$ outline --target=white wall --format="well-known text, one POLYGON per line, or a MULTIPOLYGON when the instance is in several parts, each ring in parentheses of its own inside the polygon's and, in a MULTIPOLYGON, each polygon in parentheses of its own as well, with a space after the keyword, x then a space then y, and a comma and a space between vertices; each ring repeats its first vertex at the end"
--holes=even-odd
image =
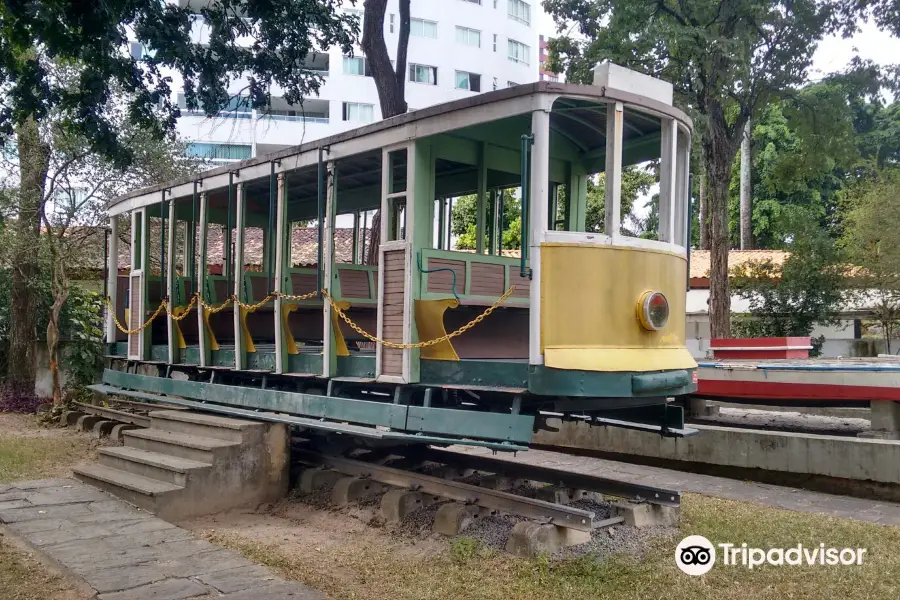
MULTIPOLYGON (((531 24, 527 25, 508 17, 507 0, 483 0, 481 5, 463 0, 412 0, 411 17, 437 22, 437 39, 410 36, 408 62, 438 67, 437 86, 406 81, 406 99, 411 110, 472 96, 477 92, 455 89, 456 70, 481 74, 481 92, 493 91, 495 77, 498 89, 504 89, 510 81, 521 84, 538 81, 539 47, 536 23, 541 11, 538 0, 531 0, 531 24), (508 38, 530 46, 528 66, 508 59, 508 38), (456 25, 481 31, 481 48, 456 43, 456 25), (496 53, 493 48, 495 34, 497 38, 496 53)), ((375 121, 381 118, 376 86, 372 77, 343 74, 343 58, 339 49, 330 49, 329 53, 329 73, 318 97, 329 102, 330 119, 328 124, 261 119, 237 119, 207 118, 200 116, 182 116, 177 125, 178 133, 187 140, 212 143, 259 144, 261 153, 342 132, 361 124, 342 120, 343 102, 359 102, 373 105, 375 121)), ((391 59, 395 59, 399 28, 398 0, 389 0, 385 25, 385 39, 391 59), (395 15, 394 33, 389 30, 390 14, 395 15)), ((206 26, 199 22, 195 29, 195 39, 204 39, 206 26)), ((228 90, 236 94, 244 85, 238 80, 228 90)), ((181 89, 181 80, 173 73, 173 89, 181 89)), ((283 93, 273 85, 273 97, 283 93)), ((355 54, 361 56, 363 52, 357 47, 355 54)), ((361 9, 362 4, 358 2, 355 9, 361 9)), ((343 3, 348 8, 354 8, 347 2, 343 3)))

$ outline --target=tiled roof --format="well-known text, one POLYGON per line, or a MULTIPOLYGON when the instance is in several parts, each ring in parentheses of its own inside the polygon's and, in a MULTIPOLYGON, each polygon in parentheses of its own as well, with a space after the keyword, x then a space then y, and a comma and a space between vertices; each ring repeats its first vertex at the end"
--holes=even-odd
MULTIPOLYGON (((743 265, 751 261, 764 261, 768 260, 777 265, 782 265, 788 256, 789 252, 778 250, 729 250, 728 265, 729 273, 734 267, 743 265)), ((690 278, 709 278, 711 264, 709 250, 691 250, 690 278)))

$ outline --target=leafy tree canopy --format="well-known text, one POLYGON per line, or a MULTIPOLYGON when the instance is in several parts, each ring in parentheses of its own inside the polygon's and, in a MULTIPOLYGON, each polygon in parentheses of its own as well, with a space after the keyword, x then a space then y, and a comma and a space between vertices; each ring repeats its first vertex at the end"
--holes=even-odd
POLYGON ((167 68, 182 76, 186 107, 212 115, 232 101, 234 81, 246 82, 240 94, 252 108, 267 107, 272 83, 279 85, 287 102, 297 103, 320 87, 321 76, 303 67, 309 53, 336 45, 349 54, 360 27, 356 16, 338 12, 339 0, 215 0, 198 9, 206 24, 198 24, 194 9, 156 0, 106 0, 102 2, 33 0, 2 3, 0 12, 0 136, 9 137, 17 125, 29 119, 40 121, 54 110, 62 114, 65 124, 88 140, 93 150, 125 164, 134 157, 120 142, 118 132, 106 111, 115 86, 126 95, 130 121, 158 138, 172 129, 180 110, 173 104, 167 68), (148 50, 140 60, 132 57, 129 51, 129 32, 148 50), (57 76, 56 69, 62 64, 78 70, 74 83, 57 76))

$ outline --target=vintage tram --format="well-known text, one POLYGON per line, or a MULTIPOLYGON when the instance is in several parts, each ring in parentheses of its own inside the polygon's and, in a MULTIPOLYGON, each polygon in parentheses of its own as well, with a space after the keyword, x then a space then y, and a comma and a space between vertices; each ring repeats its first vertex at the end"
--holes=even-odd
POLYGON ((287 422, 334 441, 335 436, 371 443, 469 443, 507 450, 524 449, 549 417, 579 419, 592 424, 629 427, 675 436, 691 434, 670 398, 695 391, 697 366, 685 345, 685 299, 688 280, 690 119, 673 105, 672 85, 610 64, 600 64, 592 86, 542 82, 495 91, 409 113, 346 132, 122 196, 110 203, 107 339, 110 365, 97 392, 171 401, 207 411, 287 422), (656 239, 629 238, 621 228, 622 167, 648 161, 659 164, 659 224, 656 239), (476 247, 470 251, 450 250, 448 199, 476 195, 476 247), (516 257, 502 251, 503 211, 509 188, 521 206, 520 251, 516 257), (586 231, 589 180, 602 173, 605 179, 604 230, 586 231), (312 234, 313 259, 300 257, 292 240, 312 234), (359 216, 374 212, 380 229, 375 237, 359 216), (339 222, 353 223, 352 239, 337 235, 339 222), (119 270, 119 254, 127 255, 129 269, 119 270))

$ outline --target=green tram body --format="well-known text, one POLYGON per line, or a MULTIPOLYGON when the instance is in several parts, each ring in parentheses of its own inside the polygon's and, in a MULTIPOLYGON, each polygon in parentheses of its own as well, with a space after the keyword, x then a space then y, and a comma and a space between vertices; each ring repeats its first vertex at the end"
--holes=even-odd
POLYGON ((246 305, 257 304, 273 292, 281 295, 251 311, 233 303, 215 314, 193 308, 180 322, 165 313, 138 333, 124 335, 107 314, 107 340, 111 366, 97 390, 153 399, 163 395, 220 412, 263 411, 287 416, 313 429, 399 443, 467 441, 501 449, 525 448, 550 415, 655 431, 664 435, 688 435, 681 410, 666 400, 696 390, 696 365, 685 347, 690 119, 671 105, 671 85, 610 65, 598 65, 593 86, 541 82, 488 93, 402 115, 347 132, 125 195, 112 201, 108 294, 120 321, 133 330, 146 321, 165 297, 180 316, 197 290, 207 306, 217 306, 235 295, 246 305), (651 160, 660 160, 660 241, 629 238, 615 225, 620 222, 621 168, 651 160), (376 337, 395 343, 424 342, 460 328, 497 301, 512 285, 516 288, 499 308, 460 336, 423 348, 392 348, 369 342, 341 320, 327 298, 287 299, 325 289, 351 320, 376 337), (467 193, 477 195, 477 250, 448 251, 448 202, 467 193), (519 188, 525 253, 511 257, 498 252, 503 189, 519 188), (605 232, 585 232, 588 177, 607 172, 605 232), (296 222, 319 224, 316 265, 293 265, 290 240, 296 222), (361 264, 368 239, 359 214, 376 210, 381 214, 378 265, 361 264), (353 216, 352 261, 337 263, 334 230, 337 215, 353 216), (252 227, 262 231, 262 265, 246 266, 246 231, 252 227), (118 274, 119 236, 130 217, 130 270, 118 274), (664 303, 653 291, 665 296, 669 318, 658 330, 646 319, 661 318, 664 303), (211 274, 210 261, 223 262, 220 274, 211 274))

